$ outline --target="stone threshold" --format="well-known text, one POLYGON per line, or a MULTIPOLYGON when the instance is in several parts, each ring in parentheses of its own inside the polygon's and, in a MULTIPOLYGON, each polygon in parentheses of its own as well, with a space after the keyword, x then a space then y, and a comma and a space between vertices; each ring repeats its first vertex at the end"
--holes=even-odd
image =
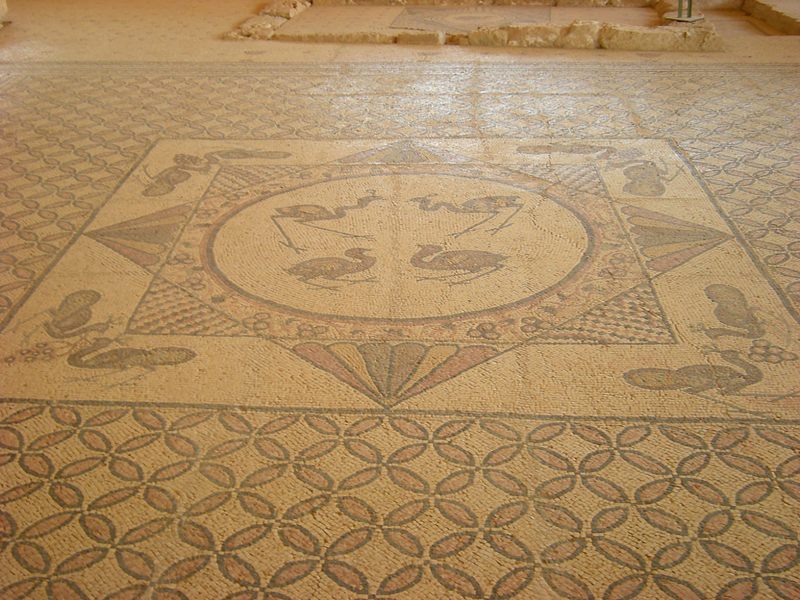
POLYGON ((714 51, 723 49, 721 41, 711 24, 691 25, 687 24, 663 26, 650 28, 623 24, 576 20, 570 24, 548 23, 524 23, 491 27, 480 27, 466 33, 451 33, 443 31, 399 31, 395 33, 387 31, 321 32, 276 32, 273 38, 278 41, 358 43, 411 44, 434 45, 451 44, 475 46, 493 46, 584 49, 675 51, 714 51))

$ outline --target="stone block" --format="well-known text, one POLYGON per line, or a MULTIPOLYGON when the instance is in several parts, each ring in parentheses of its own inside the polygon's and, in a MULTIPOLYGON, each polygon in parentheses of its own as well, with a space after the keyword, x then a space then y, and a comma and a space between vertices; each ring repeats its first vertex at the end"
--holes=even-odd
POLYGON ((445 44, 450 45, 469 45, 468 35, 464 33, 446 33, 445 44))
POLYGON ((555 47, 557 41, 563 34, 566 27, 562 25, 550 23, 535 24, 515 25, 506 27, 508 34, 508 46, 536 47, 555 47))
POLYGON ((469 45, 478 46, 506 46, 508 41, 508 33, 505 28, 481 28, 469 32, 468 37, 469 45))
POLYGON ((251 18, 242 23, 236 33, 240 34, 243 37, 257 39, 271 39, 277 29, 287 21, 285 18, 265 15, 260 15, 251 18))
POLYGON ((566 30, 557 42, 558 47, 576 49, 589 49, 598 47, 598 37, 602 24, 595 21, 574 21, 566 30))
POLYGON ((446 37, 445 33, 441 31, 411 31, 407 32, 402 32, 397 34, 397 44, 418 45, 442 45, 445 43, 446 37))
POLYGON ((722 41, 711 25, 680 25, 651 28, 608 24, 603 26, 599 34, 599 47, 614 50, 659 51, 716 51, 722 49, 722 41))
POLYGON ((259 15, 266 16, 274 16, 289 19, 294 17, 312 5, 310 0, 270 0, 270 2, 262 8, 259 15))

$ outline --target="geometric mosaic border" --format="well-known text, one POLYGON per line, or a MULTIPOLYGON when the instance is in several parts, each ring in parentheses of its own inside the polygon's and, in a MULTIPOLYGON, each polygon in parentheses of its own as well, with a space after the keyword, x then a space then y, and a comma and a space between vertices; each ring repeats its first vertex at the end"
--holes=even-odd
POLYGON ((797 597, 800 550, 794 512, 800 499, 800 426, 729 420, 725 422, 551 418, 515 419, 415 414, 392 415, 164 408, 12 402, 1 407, 0 433, 0 537, 10 559, 0 582, 2 598, 46 592, 53 597, 139 597, 149 589, 156 598, 192 597, 199 588, 212 598, 310 598, 324 585, 329 597, 429 598, 488 597, 630 598, 797 597), (161 543, 174 538, 166 554, 161 543), (480 556, 481 571, 472 569, 480 556))

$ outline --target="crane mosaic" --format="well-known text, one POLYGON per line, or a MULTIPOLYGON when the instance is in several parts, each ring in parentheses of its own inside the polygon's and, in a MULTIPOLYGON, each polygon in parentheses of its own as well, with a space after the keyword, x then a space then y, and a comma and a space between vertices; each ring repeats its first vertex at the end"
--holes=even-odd
POLYGON ((441 201, 435 201, 431 198, 437 194, 430 194, 420 197, 411 198, 409 202, 417 203, 420 209, 427 212, 435 212, 442 209, 455 214, 465 214, 488 215, 462 230, 451 234, 455 238, 476 230, 485 224, 498 218, 506 211, 510 209, 510 211, 499 225, 487 230, 493 235, 512 224, 512 220, 525 206, 519 196, 507 195, 501 195, 483 196, 469 199, 459 204, 441 201))
POLYGON ((344 219, 351 211, 364 209, 370 204, 383 198, 376 195, 374 191, 370 190, 367 196, 360 197, 354 205, 346 205, 338 206, 332 209, 318 204, 299 204, 275 208, 276 214, 271 217, 272 221, 282 236, 284 245, 298 253, 303 253, 307 249, 297 245, 282 223, 285 220, 291 220, 291 222, 351 239, 375 239, 369 234, 358 234, 325 227, 318 224, 320 222, 344 219))

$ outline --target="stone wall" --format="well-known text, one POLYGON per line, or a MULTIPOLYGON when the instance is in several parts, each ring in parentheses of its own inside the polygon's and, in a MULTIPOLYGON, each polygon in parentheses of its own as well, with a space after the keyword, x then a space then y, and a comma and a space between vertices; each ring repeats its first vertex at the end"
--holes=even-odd
POLYGON ((749 14, 765 22, 769 25, 786 35, 800 35, 800 1, 790 4, 785 0, 777 2, 768 0, 744 0, 742 9, 749 14))

